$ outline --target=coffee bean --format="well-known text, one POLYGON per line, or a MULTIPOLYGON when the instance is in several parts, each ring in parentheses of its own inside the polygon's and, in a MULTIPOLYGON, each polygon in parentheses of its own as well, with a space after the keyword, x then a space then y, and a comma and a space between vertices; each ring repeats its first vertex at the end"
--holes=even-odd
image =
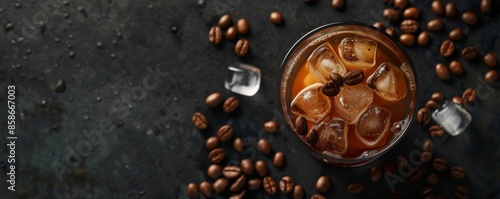
POLYGON ((216 180, 213 184, 213 188, 216 193, 220 193, 224 192, 229 184, 229 181, 225 178, 220 178, 216 180))
POLYGON ((240 138, 236 138, 233 143, 233 147, 235 151, 241 153, 244 149, 244 143, 242 139, 240 138))
POLYGON ((322 175, 324 176, 320 176, 317 180, 315 187, 318 192, 320 192, 324 193, 328 191, 330 187, 330 180, 328 176, 322 175))
POLYGON ((400 43, 406 46, 412 46, 414 45, 416 40, 414 35, 412 34, 403 33, 405 34, 401 34, 399 38, 400 43))
POLYGON ((278 168, 282 168, 284 166, 285 162, 285 156, 283 152, 277 152, 274 156, 273 161, 273 165, 278 168))
POLYGON ((498 79, 498 72, 495 70, 490 70, 485 74, 484 78, 485 82, 491 84, 497 81, 498 79))
POLYGON ((439 108, 440 104, 434 100, 430 99, 432 100, 428 100, 426 103, 425 107, 429 109, 435 109, 439 108))
POLYGON ((234 179, 238 178, 241 174, 241 168, 237 166, 227 166, 223 168, 222 172, 223 176, 230 179, 234 179))
POLYGON ((244 39, 239 39, 236 44, 234 50, 235 54, 241 57, 241 56, 245 56, 248 52, 249 48, 248 40, 244 39))
POLYGON ((204 181, 201 184, 200 182, 199 188, 200 192, 206 197, 209 198, 213 198, 215 195, 215 193, 212 187, 212 184, 208 183, 210 182, 204 181))
POLYGON ((449 40, 445 40, 442 44, 440 48, 440 54, 445 57, 448 57, 452 55, 455 49, 455 46, 453 42, 449 40))
POLYGON ((458 96, 456 96, 452 98, 452 101, 457 104, 464 106, 465 105, 465 101, 462 97, 458 96))
POLYGON ((268 175, 269 171, 269 170, 266 163, 262 160, 259 160, 255 162, 255 169, 258 175, 263 177, 268 175))
POLYGON ((221 43, 222 39, 222 32, 221 28, 217 26, 214 26, 210 29, 209 34, 209 42, 215 45, 217 45, 221 43))
POLYGON ((327 199, 323 196, 318 194, 313 194, 315 195, 312 195, 310 199, 327 199))
POLYGON ((274 195, 277 191, 277 186, 275 181, 272 177, 268 176, 267 176, 263 178, 263 186, 265 191, 270 195, 274 195))
POLYGON ((205 147, 209 150, 215 149, 215 148, 219 147, 219 138, 215 136, 212 136, 208 138, 207 139, 205 143, 205 147))
POLYGON ((271 146, 268 141, 264 138, 262 138, 258 141, 257 145, 257 149, 258 148, 260 152, 266 155, 270 154, 272 150, 271 146))
POLYGON ((306 139, 306 140, 311 146, 315 146, 317 144, 318 140, 318 134, 316 129, 311 129, 311 131, 307 134, 306 139))
POLYGON ((418 28, 418 22, 416 20, 410 19, 406 19, 402 21, 400 25, 400 29, 405 33, 413 33, 417 32, 418 28))
POLYGON ((238 193, 236 193, 230 194, 232 195, 228 198, 231 199, 243 199, 245 198, 246 190, 244 189, 238 193))
POLYGON ((332 82, 325 82, 321 90, 323 94, 327 96, 332 97, 336 96, 340 92, 340 88, 336 83, 332 82))
POLYGON ((394 7, 399 10, 402 10, 406 8, 408 4, 408 0, 394 0, 394 7))
POLYGON ((241 190, 245 187, 246 183, 247 182, 246 177, 245 175, 241 175, 240 177, 236 179, 230 187, 230 191, 233 192, 237 192, 241 190))
POLYGON ((384 30, 385 29, 384 25, 380 22, 378 22, 378 21, 374 23, 373 26, 381 30, 384 30))
POLYGON ((437 15, 442 16, 444 13, 444 8, 443 3, 439 0, 434 0, 431 5, 432 11, 437 15))
POLYGON ((189 183, 187 187, 187 194, 189 198, 193 199, 198 198, 198 188, 196 184, 194 183, 189 183))
POLYGON ((462 185, 459 185, 455 186, 453 190, 454 196, 458 198, 459 199, 465 199, 469 198, 469 196, 470 192, 468 188, 462 185))
POLYGON ((464 35, 462 29, 460 28, 456 28, 450 31, 448 36, 450 40, 454 41, 458 41, 462 39, 464 35))
POLYGON ((465 169, 463 167, 459 166, 456 166, 452 167, 450 171, 451 171, 451 176, 456 179, 460 179, 465 178, 466 174, 465 169))
POLYGON ((438 180, 437 175, 434 173, 430 173, 432 174, 427 175, 426 179, 428 184, 432 185, 436 185, 438 180))
POLYGON ((243 159, 240 164, 241 169, 242 173, 248 176, 250 176, 254 173, 255 169, 255 166, 252 160, 248 159, 243 159))
POLYGON ((486 65, 491 68, 495 67, 497 64, 497 60, 495 56, 490 52, 489 52, 484 56, 483 60, 486 65))
POLYGON ((216 164, 221 162, 225 157, 225 151, 221 148, 215 148, 217 149, 213 149, 209 154, 208 157, 211 163, 212 163, 216 164))
POLYGON ((455 18, 457 14, 457 9, 454 3, 452 2, 450 2, 446 4, 445 9, 445 16, 449 18, 455 18))
POLYGON ((301 135, 305 135, 307 133, 308 127, 307 120, 302 116, 298 116, 295 121, 295 130, 297 134, 301 135))
POLYGON ((271 120, 269 121, 268 121, 263 124, 263 128, 264 128, 266 132, 270 133, 274 133, 278 132, 279 128, 279 126, 278 122, 271 120))
POLYGON ((233 112, 239 105, 239 100, 235 97, 229 97, 229 98, 225 100, 223 106, 223 110, 228 113, 233 112))
POLYGON ((476 14, 472 12, 468 11, 467 11, 463 13, 461 18, 463 23, 467 25, 472 26, 476 25, 478 22, 478 18, 476 14))
POLYGON ((279 185, 281 192, 285 193, 289 193, 292 192, 295 185, 294 181, 293 180, 290 176, 283 176, 279 183, 279 185))
POLYGON ((192 117, 192 122, 197 129, 203 130, 207 128, 208 123, 207 119, 202 113, 198 112, 196 112, 192 117))
POLYGON ((226 31, 226 39, 231 40, 233 40, 237 38, 238 34, 237 30, 235 26, 230 26, 226 31))
POLYGON ((421 46, 424 46, 429 44, 430 38, 429 33, 427 31, 423 31, 418 35, 417 39, 417 43, 421 46))
POLYGON ((431 136, 436 137, 443 137, 445 132, 443 128, 439 125, 434 125, 429 128, 429 133, 430 131, 431 136))
POLYGON ((475 99, 476 95, 476 91, 472 88, 469 88, 465 90, 462 95, 462 98, 466 101, 470 103, 473 103, 475 99))
POLYGON ((275 12, 271 12, 269 18, 272 24, 273 23, 275 25, 281 25, 283 22, 283 16, 280 12, 274 11, 275 12))
POLYGON ((331 81, 335 83, 339 86, 343 86, 344 79, 343 79, 342 75, 341 75, 337 73, 333 72, 329 74, 329 77, 331 81))
POLYGON ((439 171, 443 171, 447 169, 448 168, 448 164, 447 161, 441 158, 434 158, 432 162, 432 166, 435 170, 439 171))
POLYGON ((304 191, 302 186, 300 185, 295 185, 294 189, 293 190, 293 199, 303 199, 304 197, 304 191))
POLYGON ((210 108, 214 108, 220 105, 223 101, 223 97, 221 93, 217 92, 213 93, 206 97, 205 104, 210 108))
POLYGON ((444 100, 444 94, 439 92, 435 92, 437 93, 434 93, 431 95, 431 99, 437 101, 435 102, 442 103, 444 100))
POLYGON ((423 198, 432 197, 433 193, 433 187, 429 186, 427 186, 423 187, 420 191, 420 196, 423 198))
POLYGON ((464 75, 463 74, 464 71, 462 66, 461 63, 455 60, 454 60, 450 62, 449 68, 451 73, 458 76, 464 75))
POLYGON ((433 150, 434 145, 432 140, 431 139, 427 139, 423 142, 422 146, 422 150, 425 151, 432 152, 433 150))
POLYGON ((389 198, 393 199, 397 199, 400 198, 401 194, 401 191, 398 189, 392 189, 389 193, 389 198))
POLYGON ((256 190, 260 189, 262 186, 262 180, 258 178, 254 178, 256 179, 250 179, 248 182, 248 189, 253 191, 256 190))
POLYGON ((382 175, 382 170, 381 168, 376 166, 377 167, 373 167, 370 172, 370 180, 373 182, 375 182, 379 181, 382 175))
POLYGON ((217 132, 217 136, 221 141, 225 142, 231 139, 234 134, 234 130, 232 126, 228 125, 224 125, 220 127, 217 132))
POLYGON ((420 158, 421 162, 429 162, 432 158, 432 152, 428 151, 425 151, 420 154, 420 158))
POLYGON ((424 126, 428 125, 428 124, 430 120, 430 113, 429 109, 428 109, 424 107, 424 108, 419 109, 418 113, 417 114, 417 123, 420 125, 424 125, 424 126))
POLYGON ((482 0, 480 5, 480 9, 482 13, 487 14, 489 14, 491 12, 492 6, 492 1, 490 0, 482 0))
POLYGON ((444 81, 446 81, 450 79, 450 72, 448 68, 442 63, 437 63, 435 67, 435 71, 438 78, 444 81))
POLYGON ((237 29, 237 32, 241 35, 245 35, 249 33, 250 27, 248 21, 244 18, 237 20, 237 26, 236 24, 237 29))
POLYGON ((344 0, 332 0, 331 4, 332 8, 336 9, 337 10, 341 10, 343 8, 344 4, 344 0))
POLYGON ((385 32, 389 35, 394 37, 395 35, 395 31, 393 27, 390 27, 386 28, 385 32))
POLYGON ((420 14, 420 12, 418 8, 416 7, 410 7, 406 9, 405 9, 403 13, 404 18, 407 19, 418 19, 418 18, 420 14))
POLYGON ((472 46, 471 46, 464 48, 462 51, 462 57, 468 60, 471 60, 477 57, 478 53, 476 48, 472 46))
POLYGON ((345 74, 344 79, 344 83, 347 85, 355 85, 361 83, 364 79, 365 76, 364 75, 363 71, 359 70, 352 70, 345 74))
POLYGON ((221 17, 218 22, 218 26, 223 29, 226 29, 231 25, 232 21, 232 17, 228 14, 226 14, 222 16, 221 17))
POLYGON ((364 189, 364 187, 362 183, 351 183, 353 184, 349 184, 347 188, 347 192, 350 194, 357 194, 361 193, 364 189))
POLYGON ((218 179, 222 174, 222 168, 221 166, 216 164, 213 164, 209 166, 207 170, 207 174, 210 178, 214 179, 218 179))
POLYGON ((390 8, 386 8, 383 12, 383 18, 387 20, 392 22, 396 22, 398 21, 400 16, 399 17, 399 12, 397 10, 390 8))
POLYGON ((430 31, 436 32, 442 30, 444 25, 441 19, 432 19, 434 20, 430 20, 427 24, 427 29, 430 31))
POLYGON ((415 166, 417 167, 414 167, 409 171, 408 178, 410 181, 414 181, 418 180, 421 176, 423 172, 420 168, 421 167, 415 166))

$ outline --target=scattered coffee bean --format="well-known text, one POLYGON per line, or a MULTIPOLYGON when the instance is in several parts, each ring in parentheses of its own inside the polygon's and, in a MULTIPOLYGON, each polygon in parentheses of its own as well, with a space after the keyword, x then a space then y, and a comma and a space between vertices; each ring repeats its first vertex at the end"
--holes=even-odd
POLYGON ((420 195, 423 199, 424 198, 432 197, 433 193, 433 191, 434 191, 432 186, 428 186, 428 185, 424 187, 420 190, 420 195))
POLYGON ((332 82, 325 82, 321 90, 323 94, 327 96, 332 97, 336 96, 340 92, 340 88, 336 83, 332 82))
POLYGON ((235 97, 229 97, 229 98, 225 100, 223 106, 223 110, 228 113, 233 112, 239 105, 239 100, 235 97))
POLYGON ((432 158, 432 152, 428 151, 425 151, 420 154, 420 158, 421 162, 429 162, 432 158))
POLYGON ((275 181, 272 177, 268 176, 267 176, 263 178, 263 186, 265 191, 270 195, 274 195, 277 191, 277 186, 275 181))
POLYGON ((422 149, 425 153, 425 151, 430 152, 434 151, 433 150, 434 145, 432 140, 430 139, 426 139, 423 143, 422 145, 422 149))
POLYGON ((225 157, 225 151, 221 148, 215 148, 217 149, 213 149, 209 154, 208 157, 211 163, 212 163, 216 164, 221 162, 225 157))
POLYGON ((230 26, 226 31, 226 39, 231 40, 233 40, 237 38, 238 34, 237 30, 235 26, 230 26))
POLYGON ((451 171, 451 176, 456 179, 460 179, 465 178, 466 174, 465 169, 463 167, 459 166, 456 166, 452 167, 450 171, 451 171))
POLYGON ((197 129, 203 130, 207 128, 208 123, 207 119, 202 113, 198 112, 196 112, 192 117, 192 122, 197 129))
POLYGON ((332 0, 331 4, 332 8, 336 9, 337 10, 341 10, 343 8, 344 4, 344 0, 332 0))
POLYGON ((408 176, 409 174, 408 179, 411 181, 415 181, 419 179, 421 177, 423 172, 421 168, 417 166, 410 169, 408 176))
POLYGON ((310 199, 327 199, 323 196, 318 194, 313 194, 315 195, 312 195, 310 199))
POLYGON ((405 33, 414 33, 418 31, 418 24, 419 24, 416 20, 410 19, 406 19, 401 22, 400 27, 401 31, 405 33))
POLYGON ((201 184, 200 182, 199 188, 200 192, 206 197, 209 198, 213 198, 215 195, 215 193, 213 189, 212 184, 208 183, 210 182, 204 181, 201 184))
POLYGON ((244 189, 238 193, 236 193, 230 194, 232 195, 228 198, 231 199, 243 199, 245 198, 246 190, 244 189))
POLYGON ((432 185, 436 185, 438 180, 437 175, 434 173, 430 173, 432 174, 427 175, 426 179, 428 184, 432 185))
POLYGON ((237 26, 236 24, 237 30, 237 32, 241 35, 245 35, 249 33, 250 29, 250 27, 248 21, 244 18, 237 20, 237 26))
POLYGON ((255 169, 258 175, 263 177, 268 175, 269 171, 269 170, 266 163, 262 160, 259 160, 255 162, 255 169))
POLYGON ((458 96, 456 96, 452 98, 452 101, 457 104, 464 106, 465 105, 465 101, 462 97, 458 96))
POLYGON ((223 101, 223 97, 221 93, 217 92, 213 93, 206 97, 205 104, 210 108, 214 108, 220 105, 223 101))
POLYGON ((430 131, 431 136, 436 137, 443 137, 445 132, 443 128, 439 125, 434 125, 429 128, 429 133, 430 131))
POLYGON ((236 179, 230 187, 230 191, 233 192, 238 192, 244 188, 246 184, 247 180, 245 175, 242 175, 236 179))
POLYGON ((307 133, 308 127, 307 120, 302 116, 298 116, 295 121, 295 130, 297 134, 301 135, 305 135, 307 133))
POLYGON ((362 183, 351 183, 353 184, 349 184, 347 188, 347 192, 350 194, 357 194, 361 193, 364 189, 364 187, 362 183))
POLYGON ((294 181, 293 180, 290 176, 283 176, 279 183, 279 187, 282 193, 288 193, 292 192, 295 185, 294 181))
POLYGON ((484 56, 483 60, 486 65, 491 68, 495 67, 497 64, 497 60, 495 56, 490 52, 489 52, 484 56))
POLYGON ((220 127, 217 132, 217 136, 221 141, 225 142, 231 139, 234 133, 234 130, 232 126, 228 125, 224 125, 220 127))
POLYGON ((394 7, 399 10, 402 10, 406 8, 408 4, 408 0, 394 0, 394 7))
POLYGON ((485 82, 491 84, 497 81, 498 79, 498 72, 495 70, 490 70, 485 74, 484 78, 485 82))
POLYGON ((419 18, 420 13, 419 9, 416 7, 410 7, 406 9, 405 9, 403 13, 404 18, 407 19, 415 19, 415 20, 419 18))
POLYGON ((225 14, 219 19, 218 26, 223 29, 227 29, 232 23, 232 18, 229 14, 225 14))
POLYGON ((234 50, 235 54, 241 57, 241 56, 245 56, 248 52, 249 51, 249 47, 248 40, 244 39, 239 39, 236 44, 234 50))
POLYGON ((476 91, 472 88, 469 88, 465 90, 462 95, 462 98, 466 101, 470 103, 473 103, 475 99, 476 95, 476 91))
POLYGON ((236 138, 233 143, 233 147, 235 151, 241 153, 244 149, 244 143, 242 139, 240 138, 236 138))
POLYGON ((489 14, 491 12, 492 6, 492 1, 490 0, 481 0, 480 8, 481 12, 485 14, 489 14))
POLYGON ((209 34, 209 42, 215 45, 217 45, 221 43, 222 39, 222 32, 221 28, 217 26, 214 26, 210 29, 209 34))
POLYGON ((442 30, 444 25, 441 19, 432 19, 434 20, 430 20, 427 24, 427 28, 430 32, 431 31, 435 32, 440 31, 442 30))
POLYGON ((373 182, 375 182, 379 181, 382 175, 382 170, 381 168, 376 166, 377 167, 373 167, 370 172, 370 180, 373 182))
POLYGON ((448 36, 450 40, 454 41, 458 41, 462 39, 464 35, 462 29, 460 28, 456 28, 450 31, 448 36))
POLYGON ((437 63, 435 67, 435 71, 438 78, 444 81, 446 81, 450 79, 450 72, 448 68, 442 63, 437 63))
POLYGON ((284 166, 285 162, 285 156, 283 152, 277 152, 274 156, 273 161, 273 165, 278 168, 282 168, 284 166))
POLYGON ((440 54, 445 57, 448 57, 452 55, 455 49, 455 47, 454 43, 450 40, 445 40, 442 44, 440 48, 440 54))
POLYGON ((419 109, 418 113, 417 114, 417 123, 424 126, 428 125, 430 120, 430 113, 429 109, 428 109, 424 107, 424 108, 419 109))
POLYGON ((421 46, 424 46, 429 44, 430 38, 429 33, 427 31, 423 31, 418 35, 417 39, 417 43, 421 46))
POLYGON ((462 18, 461 18, 463 23, 467 25, 472 26, 476 25, 478 22, 478 18, 476 14, 473 12, 467 11, 462 14, 462 18))
POLYGON ((330 187, 330 180, 328 176, 322 175, 324 176, 320 176, 317 180, 315 187, 318 192, 320 192, 324 193, 328 191, 330 187))
POLYGON ((455 186, 453 190, 454 196, 458 198, 459 199, 465 199, 469 198, 469 194, 470 192, 468 188, 462 185, 459 185, 455 186))
POLYGON ((399 12, 397 10, 390 8, 386 8, 383 12, 383 18, 387 20, 392 22, 396 22, 398 21, 400 16, 399 17, 399 12))
POLYGON ((273 23, 275 25, 281 25, 283 23, 283 19, 284 19, 282 14, 280 12, 274 11, 275 12, 271 12, 269 18, 272 24, 273 23))
POLYGON ((454 3, 452 2, 450 2, 446 4, 445 9, 445 16, 449 18, 455 18, 457 14, 457 9, 454 3))
POLYGON ((253 191, 256 190, 260 189, 262 186, 262 180, 260 178, 256 178, 254 179, 250 179, 248 182, 248 189, 253 191))
POLYGON ((400 43, 406 46, 412 46, 414 45, 416 40, 414 35, 412 34, 403 33, 405 34, 401 34, 399 38, 400 43))
POLYGON ((243 159, 240 163, 240 165, 242 173, 248 176, 254 175, 253 174, 255 170, 255 166, 252 160, 248 159, 243 159))
POLYGON ((216 164, 213 164, 209 166, 207 170, 207 175, 211 178, 215 180, 216 179, 220 178, 222 174, 222 167, 220 165, 216 164))
POLYGON ((196 184, 194 183, 189 183, 187 187, 187 194, 190 199, 194 199, 198 198, 198 188, 196 184))
POLYGON ((432 11, 437 15, 442 16, 444 13, 444 8, 443 3, 439 0, 434 0, 431 5, 432 11))
POLYGON ((264 128, 266 132, 270 133, 274 133, 278 132, 279 128, 279 126, 278 122, 274 121, 275 120, 272 120, 268 121, 263 124, 263 128, 264 128))
POLYGON ((311 129, 311 131, 307 134, 306 139, 306 140, 311 146, 315 146, 317 144, 318 140, 318 134, 316 129, 311 129))
POLYGON ((215 136, 212 136, 208 138, 207 139, 205 143, 205 147, 209 150, 215 149, 215 148, 219 147, 219 138, 215 136))
POLYGON ((436 101, 436 102, 440 103, 444 102, 444 94, 439 92, 435 92, 437 93, 433 93, 431 96, 431 99, 436 101))
POLYGON ((224 192, 229 184, 229 181, 225 178, 220 178, 216 180, 213 184, 213 188, 216 193, 220 193, 224 192))
POLYGON ((390 27, 386 28, 385 32, 389 35, 394 37, 395 35, 395 31, 393 27, 390 27))
POLYGON ((271 146, 267 140, 268 139, 262 138, 258 141, 257 145, 257 149, 258 148, 260 152, 266 155, 270 154, 272 150, 271 146))
POLYGON ((449 67, 450 72, 455 75, 459 76, 463 75, 463 73, 464 71, 462 66, 461 63, 455 60, 454 60, 450 62, 449 67))
POLYGON ((384 30, 385 29, 384 25, 380 22, 378 22, 378 21, 374 23, 373 26, 381 30, 384 30))
POLYGON ((394 199, 399 199, 401 195, 401 191, 398 189, 394 189, 390 191, 389 194, 389 198, 394 199))
POLYGON ((333 72, 329 74, 329 77, 331 81, 335 83, 339 86, 343 86, 344 79, 343 79, 342 75, 341 75, 337 73, 333 72))
POLYGON ((465 47, 462 51, 462 57, 468 60, 471 60, 477 57, 478 53, 476 48, 472 46, 468 46, 470 47, 465 47))
POLYGON ((230 179, 234 179, 238 178, 241 174, 241 168, 237 166, 227 166, 223 168, 222 172, 223 176, 230 179))
POLYGON ((295 185, 294 189, 293 190, 293 199, 303 199, 304 197, 304 191, 302 186, 300 185, 295 185))
POLYGON ((364 75, 363 71, 359 70, 352 70, 345 74, 344 79, 344 83, 347 85, 355 85, 361 83, 364 79, 365 76, 364 75))
POLYGON ((448 164, 447 161, 441 158, 434 158, 432 162, 432 166, 435 170, 439 171, 443 171, 447 169, 448 168, 448 164))
POLYGON ((435 109, 439 108, 440 104, 434 100, 430 99, 432 100, 428 100, 426 103, 425 107, 429 109, 435 109))

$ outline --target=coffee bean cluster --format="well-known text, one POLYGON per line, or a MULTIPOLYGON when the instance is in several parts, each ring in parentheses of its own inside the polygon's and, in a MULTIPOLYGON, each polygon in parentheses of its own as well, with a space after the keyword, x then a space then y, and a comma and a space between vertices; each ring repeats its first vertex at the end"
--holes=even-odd
POLYGON ((333 72, 329 74, 330 81, 324 84, 322 88, 322 93, 327 96, 332 97, 337 96, 340 91, 340 86, 341 88, 344 84, 349 85, 355 85, 361 83, 364 79, 365 76, 362 70, 353 70, 348 72, 343 77, 340 74, 333 72))

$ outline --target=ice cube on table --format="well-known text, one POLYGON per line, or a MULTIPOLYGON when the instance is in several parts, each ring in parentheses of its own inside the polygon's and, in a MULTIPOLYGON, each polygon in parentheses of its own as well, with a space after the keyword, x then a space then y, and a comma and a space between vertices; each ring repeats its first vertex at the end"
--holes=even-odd
POLYGON ((308 120, 313 122, 318 123, 330 112, 331 108, 331 103, 329 98, 321 92, 323 84, 321 83, 315 83, 300 91, 293 100, 290 105, 292 113, 300 115, 304 117, 308 120))
POLYGON ((313 74, 320 80, 324 82, 330 81, 329 78, 329 73, 334 72, 343 75, 347 72, 346 68, 334 51, 332 47, 331 47, 329 43, 323 43, 314 50, 309 57, 307 62, 308 66, 308 70, 313 74))
POLYGON ((367 85, 375 91, 377 95, 386 100, 391 102, 395 102, 400 100, 406 97, 407 93, 407 88, 405 75, 403 71, 398 67, 391 63, 384 62, 379 66, 373 74, 368 77, 367 81, 367 85))
POLYGON ((260 69, 254 66, 249 65, 240 63, 236 63, 227 67, 224 84, 225 88, 235 93, 247 96, 251 96, 255 95, 258 91, 260 87, 261 77, 261 73, 260 69))
POLYGON ((349 128, 347 123, 343 119, 339 118, 335 118, 328 120, 324 121, 317 125, 317 131, 319 135, 318 145, 326 150, 336 154, 344 155, 348 150, 348 136, 349 128))
POLYGON ((357 138, 361 140, 365 144, 368 146, 373 146, 379 143, 385 135, 389 130, 389 125, 391 118, 391 112, 386 109, 382 107, 376 106, 372 106, 366 110, 361 116, 356 126, 356 134, 357 138))
POLYGON ((341 59, 344 63, 348 70, 353 70, 357 69, 361 70, 366 71, 370 69, 374 66, 376 62, 377 48, 377 44, 375 41, 365 38, 344 38, 340 43, 338 47, 338 51, 341 59))
POLYGON ((373 91, 367 86, 363 84, 356 84, 358 85, 351 86, 345 85, 341 87, 338 95, 334 97, 334 107, 337 113, 345 120, 350 124, 354 124, 358 119, 361 114, 367 109, 370 104, 372 104, 373 98, 373 91))

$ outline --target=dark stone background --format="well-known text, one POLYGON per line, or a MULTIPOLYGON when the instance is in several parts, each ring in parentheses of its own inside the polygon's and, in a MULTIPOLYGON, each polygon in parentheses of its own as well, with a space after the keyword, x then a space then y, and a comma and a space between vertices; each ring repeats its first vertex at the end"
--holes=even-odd
MULTIPOLYGON (((330 8, 330 1, 321 1, 309 6, 300 1, 271 1, 215 0, 200 3, 196 0, 144 1, 117 0, 73 1, 54 0, 22 1, 0 0, 0 25, 13 24, 13 28, 0 31, 0 97, 1 105, 0 118, 7 120, 6 101, 7 85, 16 85, 17 122, 17 192, 7 191, 6 175, 2 175, 0 198, 186 198, 185 189, 189 182, 199 183, 206 179, 205 171, 209 164, 203 141, 221 125, 231 123, 236 130, 236 135, 245 139, 247 149, 244 154, 229 152, 226 161, 245 158, 262 159, 271 164, 272 160, 256 151, 255 145, 258 138, 267 137, 276 151, 283 151, 288 159, 286 168, 281 170, 270 167, 272 175, 277 180, 284 175, 290 175, 305 188, 308 197, 315 193, 314 182, 322 173, 331 177, 333 188, 325 195, 329 198, 387 198, 390 188, 385 180, 375 183, 368 181, 368 173, 373 166, 381 166, 401 154, 407 156, 419 148, 414 141, 430 138, 425 127, 414 125, 401 143, 377 161, 361 167, 341 168, 326 164, 310 156, 283 124, 280 133, 271 136, 263 132, 262 124, 269 119, 280 120, 277 98, 277 81, 280 65, 287 51, 303 34, 320 25, 340 21, 354 21, 372 24, 376 21, 383 21, 380 17, 385 5, 377 1, 347 1, 344 11, 340 12, 330 8), (251 53, 243 59, 233 54, 234 42, 226 41, 220 49, 213 46, 207 40, 208 31, 223 13, 230 13, 234 19, 247 18, 251 26, 251 34, 245 37, 250 41, 251 53), (223 84, 225 67, 236 61, 258 66, 262 71, 261 90, 253 97, 240 96, 225 90, 223 84), (237 96, 242 104, 236 112, 227 115, 219 109, 209 110, 203 103, 206 96, 215 91, 222 92, 225 97, 237 96), (103 136, 81 160, 67 157, 89 143, 83 132, 94 132, 111 121, 116 128, 103 136), (201 133, 192 126, 190 118, 197 111, 207 114, 210 124, 209 130, 201 133), (282 11, 286 22, 283 27, 277 27, 268 22, 268 14, 272 11, 282 11), (355 196, 348 195, 344 189, 351 182, 365 182, 365 192, 355 196), (54 92, 58 79, 64 80, 67 87, 63 93, 54 92), (68 169, 58 178, 53 165, 68 169), (153 75, 159 85, 144 86, 143 79, 154 82, 153 75), (39 21, 44 21, 46 28, 42 34, 39 21), (96 42, 102 42, 103 48, 96 48, 96 42), (68 56, 73 50, 75 57, 68 56)), ((414 46, 406 48, 414 61, 418 82, 418 107, 422 106, 433 92, 441 91, 450 99, 470 87, 480 89, 482 95, 474 106, 469 108, 474 119, 468 129, 461 136, 451 137, 438 145, 434 155, 449 160, 450 165, 463 165, 469 174, 465 180, 452 180, 447 172, 438 172, 439 182, 435 189, 436 195, 452 198, 452 187, 458 184, 468 185, 474 198, 500 198, 500 113, 498 84, 494 87, 486 87, 482 78, 488 69, 480 60, 470 62, 454 55, 464 65, 465 75, 445 83, 437 79, 432 67, 438 62, 450 63, 438 54, 438 48, 450 29, 457 27, 465 28, 466 38, 457 44, 458 51, 469 45, 478 46, 480 57, 491 51, 500 59, 500 17, 479 14, 479 1, 456 1, 459 12, 471 10, 480 15, 480 26, 469 28, 456 19, 443 18, 445 30, 431 34, 431 44, 427 47, 414 46)), ((402 192, 402 198, 416 198, 420 189, 425 185, 425 177, 415 181, 396 184, 402 192)), ((437 17, 430 10, 431 0, 410 2, 421 9, 420 28, 425 29, 426 22, 437 17)), ((3 172, 7 172, 6 122, 0 122, 1 133, 0 164, 3 172)), ((249 198, 271 198, 263 190, 248 194, 249 198)), ((432 171, 429 164, 423 164, 424 175, 432 171)), ((224 148, 231 150, 230 144, 223 144, 224 148)), ((286 198, 280 192, 276 198, 286 198)), ((494 12, 498 13, 498 1, 494 12)), ((386 26, 398 26, 386 22, 386 26)))

